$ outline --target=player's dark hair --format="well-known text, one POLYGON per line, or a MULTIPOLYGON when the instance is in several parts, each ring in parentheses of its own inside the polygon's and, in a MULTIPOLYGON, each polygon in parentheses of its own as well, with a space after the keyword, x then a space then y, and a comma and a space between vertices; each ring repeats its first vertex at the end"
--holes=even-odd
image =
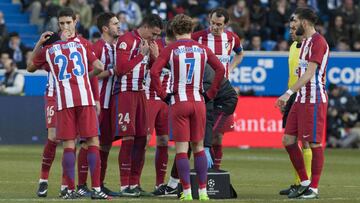
POLYGON ((102 13, 98 15, 97 20, 97 26, 101 33, 103 33, 102 28, 104 26, 108 27, 111 19, 114 17, 116 17, 114 13, 108 12, 104 12, 106 13, 102 13))
POLYGON ((294 14, 297 15, 298 19, 302 20, 306 20, 310 22, 313 25, 315 25, 318 19, 317 15, 316 15, 315 11, 309 8, 300 7, 295 10, 294 14))
POLYGON ((76 20, 76 14, 71 8, 67 7, 64 7, 60 9, 57 16, 58 20, 61 17, 72 17, 73 20, 76 20))
POLYGON ((167 38, 173 40, 171 39, 175 39, 175 37, 172 26, 172 22, 171 20, 167 22, 165 29, 165 33, 167 38))
POLYGON ((143 19, 141 25, 140 23, 140 27, 145 26, 149 26, 147 27, 153 28, 157 27, 161 29, 163 29, 163 24, 162 20, 159 15, 155 14, 148 14, 150 15, 146 15, 143 19))
POLYGON ((191 17, 188 16, 184 14, 179 14, 174 17, 171 25, 173 30, 174 34, 181 35, 189 33, 191 33, 193 28, 193 23, 191 17))
POLYGON ((229 21, 229 14, 225 8, 219 7, 221 8, 216 8, 212 10, 211 11, 209 15, 210 19, 213 15, 213 14, 217 15, 215 16, 219 18, 223 17, 225 18, 224 20, 224 24, 227 24, 229 21))

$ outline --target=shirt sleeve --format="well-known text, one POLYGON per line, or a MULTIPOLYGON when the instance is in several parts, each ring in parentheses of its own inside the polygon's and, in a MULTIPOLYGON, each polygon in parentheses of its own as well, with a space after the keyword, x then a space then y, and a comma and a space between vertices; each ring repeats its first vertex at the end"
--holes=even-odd
POLYGON ((89 64, 92 64, 96 59, 97 61, 97 57, 96 57, 92 47, 91 45, 87 45, 86 47, 87 57, 89 64))
POLYGON ((240 54, 243 50, 242 43, 241 45, 240 38, 235 34, 233 34, 234 40, 234 46, 233 50, 236 54, 240 54))
POLYGON ((317 40, 319 41, 313 41, 311 46, 310 51, 309 62, 313 62, 319 65, 322 63, 322 60, 326 51, 327 47, 325 43, 321 40, 317 40))
POLYGON ((35 67, 36 66, 38 68, 39 68, 43 67, 46 63, 46 50, 47 50, 46 48, 42 48, 40 52, 37 54, 36 55, 33 59, 33 63, 35 67))
POLYGON ((99 101, 99 89, 98 78, 96 77, 92 77, 90 80, 91 89, 93 94, 94 98, 95 101, 99 101))
POLYGON ((116 62, 115 71, 117 75, 124 75, 131 71, 134 67, 144 59, 144 57, 142 54, 138 54, 135 58, 130 59, 131 55, 131 48, 134 42, 128 42, 131 40, 127 40, 123 38, 119 38, 116 48, 116 62))

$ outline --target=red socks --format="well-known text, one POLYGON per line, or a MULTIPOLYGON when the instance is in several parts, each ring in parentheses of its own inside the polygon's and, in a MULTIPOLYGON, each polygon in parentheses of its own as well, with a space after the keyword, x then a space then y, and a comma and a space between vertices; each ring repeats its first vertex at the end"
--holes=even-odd
POLYGON ((155 159, 156 178, 156 186, 160 186, 159 185, 164 183, 164 181, 166 174, 168 159, 168 146, 157 146, 156 150, 155 159))
POLYGON ((318 188, 318 185, 320 178, 324 162, 324 151, 322 147, 318 147, 314 148, 310 148, 312 149, 312 177, 310 187, 314 188, 318 188))
POLYGON ((302 152, 299 147, 297 143, 294 144, 286 146, 285 147, 289 155, 291 161, 299 176, 301 181, 309 180, 306 171, 303 156, 302 152))
POLYGON ((134 142, 134 140, 123 140, 122 143, 121 148, 119 152, 118 160, 119 166, 120 176, 120 180, 121 186, 129 186, 129 182, 131 167, 132 154, 132 150, 134 142))
POLYGON ((212 150, 213 148, 214 156, 214 168, 218 170, 219 169, 220 169, 223 153, 222 150, 222 145, 213 145, 212 150))
POLYGON ((87 155, 88 165, 90 169, 92 185, 92 188, 100 187, 100 157, 99 150, 97 146, 89 146, 88 149, 87 155))
POLYGON ((53 161, 55 157, 56 151, 57 143, 48 139, 44 147, 43 154, 43 155, 40 178, 43 179, 48 179, 50 169, 52 165, 53 161))
POLYGON ((140 179, 142 171, 144 165, 145 157, 146 145, 146 141, 147 137, 145 136, 141 136, 143 137, 135 137, 132 151, 131 170, 130 178, 129 182, 130 186, 133 185, 139 185, 140 187, 140 179))
POLYGON ((108 160, 109 152, 100 150, 100 155, 101 165, 100 180, 100 184, 103 185, 106 173, 107 168, 107 164, 108 160))
POLYGON ((83 185, 87 182, 88 168, 88 163, 87 156, 88 150, 82 147, 80 147, 80 149, 78 153, 77 167, 78 177, 78 185, 83 185))

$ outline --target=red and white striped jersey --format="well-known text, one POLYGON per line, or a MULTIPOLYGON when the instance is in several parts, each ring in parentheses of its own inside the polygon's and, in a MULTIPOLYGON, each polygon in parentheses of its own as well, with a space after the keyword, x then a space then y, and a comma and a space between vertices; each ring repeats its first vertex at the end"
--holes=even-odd
MULTIPOLYGON (((99 39, 94 45, 93 43, 93 48, 95 55, 104 65, 104 70, 109 70, 114 68, 115 62, 114 60, 115 56, 115 45, 111 45, 103 40, 104 39, 99 39)), ((99 78, 100 99, 100 104, 102 108, 107 109, 109 108, 110 99, 114 80, 114 76, 112 75, 106 78, 100 79, 99 78)))
POLYGON ((88 73, 92 67, 88 65, 93 63, 96 59, 95 55, 93 54, 91 46, 87 41, 80 37, 76 36, 66 41, 58 41, 51 45, 44 47, 38 55, 33 60, 35 66, 40 67, 47 67, 46 69, 51 72, 55 79, 55 83, 58 107, 57 110, 59 111, 65 108, 70 108, 78 106, 91 106, 95 105, 94 97, 92 91, 88 73))
POLYGON ((315 73, 311 79, 302 87, 298 90, 297 95, 296 101, 302 103, 326 103, 328 99, 327 98, 327 94, 325 89, 326 77, 326 69, 328 61, 329 53, 329 47, 325 39, 319 33, 315 33, 315 34, 308 38, 303 40, 300 52, 299 60, 298 73, 299 78, 304 74, 308 67, 309 62, 313 62, 317 64, 317 69, 315 73))
POLYGON ((195 41, 190 39, 182 39, 171 44, 164 49, 151 68, 151 76, 153 85, 160 98, 164 99, 167 94, 165 90, 161 88, 160 75, 163 67, 168 63, 170 64, 171 76, 171 80, 170 91, 174 94, 171 99, 171 105, 177 102, 190 101, 203 101, 202 93, 203 91, 203 79, 206 62, 215 70, 215 78, 210 88, 207 92, 207 96, 210 98, 214 98, 219 87, 224 74, 224 68, 218 59, 210 49, 203 45, 202 45, 195 41))
MULTIPOLYGON (((154 88, 151 84, 151 76, 150 71, 149 69, 146 75, 145 89, 146 97, 149 101, 149 99, 154 100, 161 100, 161 98, 157 96, 157 94, 154 88)), ((165 88, 167 93, 170 93, 170 83, 171 73, 169 67, 163 67, 161 72, 160 79, 160 80, 162 84, 162 87, 164 90, 165 88)), ((159 50, 159 54, 165 48, 166 44, 165 37, 162 38, 157 40, 156 40, 159 50)))
POLYGON ((115 65, 116 63, 115 72, 117 76, 114 86, 113 93, 114 95, 120 92, 131 91, 143 91, 144 89, 143 85, 147 66, 149 62, 149 56, 144 56, 140 54, 139 47, 142 40, 136 29, 135 31, 128 32, 123 35, 119 37, 116 47, 116 52, 115 65))
POLYGON ((216 36, 211 33, 209 29, 199 31, 192 34, 192 39, 193 39, 206 46, 212 50, 214 54, 218 57, 220 61, 223 65, 225 69, 225 77, 228 78, 228 69, 230 64, 231 52, 233 51, 237 54, 241 53, 243 50, 239 37, 234 33, 230 31, 224 31, 220 36, 216 36))
POLYGON ((56 96, 55 93, 56 93, 55 90, 55 79, 53 75, 52 76, 51 72, 48 72, 47 77, 47 81, 45 93, 45 96, 50 97, 56 96))

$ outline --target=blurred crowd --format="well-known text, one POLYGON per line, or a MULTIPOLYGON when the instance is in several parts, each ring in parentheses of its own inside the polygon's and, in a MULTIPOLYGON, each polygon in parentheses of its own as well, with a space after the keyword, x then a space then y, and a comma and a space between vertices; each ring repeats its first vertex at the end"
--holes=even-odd
MULTIPOLYGON (((291 42, 288 29, 288 22, 291 14, 296 7, 311 7, 318 12, 319 20, 317 27, 319 32, 325 35, 330 46, 333 51, 360 51, 360 0, 20 0, 22 7, 22 12, 30 13, 30 22, 38 27, 39 33, 47 30, 54 31, 58 30, 56 15, 60 7, 65 6, 71 7, 77 12, 78 18, 77 31, 84 37, 94 42, 101 36, 94 22, 98 13, 111 11, 117 15, 120 21, 119 29, 123 32, 131 30, 139 25, 145 13, 158 13, 164 21, 168 20, 179 13, 185 13, 191 16, 197 24, 196 31, 207 26, 207 14, 211 9, 222 6, 228 9, 231 17, 228 29, 235 32, 241 38, 245 50, 287 51, 291 42)), ((23 46, 19 37, 18 33, 7 33, 6 24, 3 14, 0 10, 0 53, 7 52, 20 68, 24 68, 27 53, 30 49, 23 46)))
POLYGON ((360 148, 360 94, 354 97, 343 87, 338 86, 330 83, 328 94, 329 98, 327 120, 327 146, 334 148, 360 148))

